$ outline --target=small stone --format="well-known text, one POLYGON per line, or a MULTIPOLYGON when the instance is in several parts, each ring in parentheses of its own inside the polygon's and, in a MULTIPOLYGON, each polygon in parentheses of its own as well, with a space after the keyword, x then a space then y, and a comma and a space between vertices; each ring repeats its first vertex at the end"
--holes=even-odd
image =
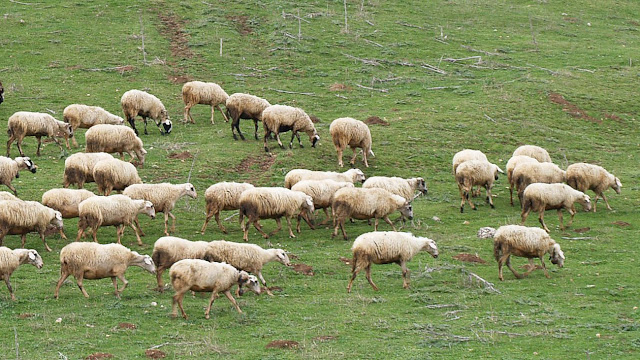
POLYGON ((463 225, 468 225, 471 223, 469 221, 465 221, 464 220, 463 225))
POLYGON ((62 318, 58 318, 54 321, 57 323, 61 323, 62 322, 62 318))
POLYGON ((153 307, 157 306, 157 302, 153 301, 155 302, 151 302, 151 306, 155 306, 153 307))
POLYGON ((441 219, 439 217, 435 216, 433 216, 432 219, 433 220, 437 222, 441 222, 441 219))
POLYGON ((600 332, 599 334, 598 332, 596 335, 597 338, 600 338, 601 336, 600 332))

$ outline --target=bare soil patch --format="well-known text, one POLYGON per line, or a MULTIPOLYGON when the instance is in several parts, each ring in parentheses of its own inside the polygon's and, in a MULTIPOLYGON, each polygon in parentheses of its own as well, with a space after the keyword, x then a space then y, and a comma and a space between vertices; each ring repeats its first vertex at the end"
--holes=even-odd
POLYGON ((159 359, 164 358, 166 357, 166 353, 156 349, 149 349, 145 351, 145 355, 149 358, 154 359, 159 359))
POLYGON ((189 41, 189 37, 183 29, 184 21, 174 14, 163 14, 158 10, 157 15, 161 23, 159 27, 160 33, 170 41, 170 51, 173 56, 179 58, 192 58, 194 55, 188 45, 189 41))
POLYGON ((174 84, 183 84, 185 83, 193 80, 193 78, 187 75, 181 74, 169 74, 166 78, 174 84))
POLYGON ((232 16, 230 15, 226 17, 226 18, 234 23, 236 29, 241 35, 245 36, 252 33, 254 31, 253 30, 248 24, 249 17, 245 15, 236 15, 232 16))
POLYGON ((314 341, 323 342, 325 342, 335 340, 337 339, 337 336, 318 336, 311 339, 314 341))
POLYGON ((351 91, 352 89, 352 87, 346 85, 341 83, 333 83, 329 88, 330 91, 335 91, 333 92, 342 91, 351 91))
POLYGON ((631 225, 630 223, 622 221, 616 221, 611 224, 617 225, 621 227, 627 227, 631 225))
POLYGON ((548 97, 551 102, 562 106, 562 110, 567 113, 572 117, 590 121, 596 123, 601 123, 601 120, 595 118, 589 115, 583 110, 574 104, 565 99, 563 95, 557 93, 551 92, 548 97))
POLYGON ((174 152, 169 154, 168 157, 170 159, 174 159, 183 160, 188 159, 193 157, 193 155, 188 151, 182 151, 184 152, 176 153, 174 152))
POLYGON ((130 329, 132 330, 137 328, 137 326, 135 324, 123 322, 118 324, 118 328, 123 329, 130 329))
POLYGON ((461 253, 452 257, 454 259, 465 262, 475 263, 486 264, 487 262, 481 258, 476 255, 465 253, 461 253))
POLYGON ((610 120, 619 121, 623 120, 618 116, 614 114, 610 113, 606 113, 605 112, 604 117, 610 120))
POLYGON ((313 268, 310 266, 302 263, 298 263, 296 264, 292 264, 293 269, 297 272, 309 276, 314 276, 313 268))
POLYGON ((252 166, 257 164, 261 172, 269 170, 275 161, 277 157, 263 156, 249 156, 242 160, 239 165, 236 166, 235 171, 238 172, 248 172, 252 166))
POLYGON ((266 345, 266 349, 271 348, 290 349, 297 349, 299 345, 300 344, 296 341, 288 340, 275 340, 266 345))
POLYGON ((17 316, 19 317, 17 318, 24 319, 30 318, 35 316, 35 314, 31 313, 23 313, 17 316))
POLYGON ((584 228, 579 228, 574 230, 574 232, 579 233, 584 233, 589 231, 590 229, 590 227, 586 227, 584 228))
POLYGON ((365 123, 369 125, 374 125, 389 126, 389 124, 387 121, 383 120, 377 116, 371 116, 365 120, 365 123))
POLYGON ((113 354, 107 353, 93 353, 95 354, 91 354, 86 357, 85 360, 98 360, 102 359, 113 358, 114 356, 113 354))

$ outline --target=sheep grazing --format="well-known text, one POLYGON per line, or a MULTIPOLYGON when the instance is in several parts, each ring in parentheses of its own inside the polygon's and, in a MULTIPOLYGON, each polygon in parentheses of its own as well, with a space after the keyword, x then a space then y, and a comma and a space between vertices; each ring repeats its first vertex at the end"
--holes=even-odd
POLYGON ((280 147, 284 150, 284 146, 280 139, 280 132, 292 131, 292 135, 289 148, 292 148, 294 137, 297 137, 300 147, 303 147, 298 132, 301 131, 305 133, 309 136, 309 140, 314 148, 320 138, 311 119, 302 109, 284 105, 271 105, 264 110, 262 114, 262 118, 264 130, 264 146, 265 152, 270 153, 269 149, 267 145, 267 139, 271 133, 275 134, 276 139, 280 147))
POLYGON ((575 201, 581 203, 586 211, 589 211, 591 207, 590 197, 582 192, 574 189, 565 184, 557 183, 552 184, 540 183, 535 183, 530 185, 524 190, 523 197, 521 220, 523 226, 531 210, 539 213, 539 220, 546 233, 550 232, 544 222, 544 210, 550 210, 557 209, 561 230, 564 230, 562 210, 567 209, 571 215, 568 227, 572 224, 574 216, 576 212, 574 205, 575 201))
POLYGON ((510 203, 513 207, 513 190, 515 186, 513 179, 513 172, 518 165, 526 163, 538 163, 537 159, 524 155, 516 155, 509 159, 506 166, 507 178, 509 183, 510 195, 510 203))
POLYGON ((116 159, 108 159, 99 161, 94 165, 93 176, 98 188, 98 192, 107 196, 114 190, 123 190, 127 187, 134 184, 141 184, 142 182, 134 165, 133 164, 116 159))
POLYGON ((60 287, 69 275, 74 276, 78 286, 85 297, 90 297, 83 286, 83 280, 86 279, 92 280, 110 277, 113 282, 116 297, 120 299, 120 295, 129 283, 123 275, 129 266, 138 266, 153 274, 156 270, 154 263, 149 255, 142 255, 119 244, 103 244, 80 242, 75 242, 67 245, 60 250, 60 261, 61 265, 60 278, 57 283, 54 293, 54 298, 58 298, 60 287), (120 279, 123 284, 119 289, 116 280, 120 279))
POLYGON ((36 167, 29 157, 16 157, 14 160, 8 157, 0 156, 0 184, 6 185, 17 197, 17 192, 16 188, 12 184, 12 180, 15 178, 19 178, 19 171, 26 169, 32 173, 36 173, 36 167))
POLYGON ((2 278, 6 284, 12 300, 16 300, 10 280, 12 273, 17 269, 19 265, 26 264, 30 264, 39 269, 43 267, 43 261, 40 255, 36 250, 28 249, 16 249, 12 250, 6 247, 0 246, 0 278, 2 278))
POLYGON ((550 279, 543 257, 547 252, 550 256, 550 261, 561 269, 564 263, 565 257, 559 245, 543 230, 539 228, 521 226, 517 225, 506 225, 498 228, 495 233, 494 238, 494 256, 498 264, 499 279, 503 281, 502 267, 505 264, 519 280, 537 268, 533 263, 533 258, 539 258, 546 277, 550 279), (510 255, 529 258, 529 269, 522 275, 515 271, 510 262, 510 255))
POLYGON ((83 188, 85 183, 94 182, 93 173, 94 167, 97 162, 108 159, 114 159, 112 155, 102 152, 90 153, 86 153, 78 152, 80 153, 75 153, 68 157, 65 161, 63 185, 66 189, 71 185, 76 185, 79 189, 83 188))
MULTIPOLYGON (((169 235, 168 228, 168 218, 171 217, 172 221, 171 231, 174 232, 175 228, 176 217, 171 212, 174 208, 177 201, 184 196, 188 196, 194 199, 198 197, 194 186, 190 183, 178 184, 162 183, 160 184, 136 184, 128 186, 123 192, 123 194, 133 199, 140 199, 150 201, 154 206, 156 213, 163 212, 164 216, 165 235, 169 235)), ((142 233, 137 217, 135 222, 142 233)))
POLYGON ((162 135, 169 134, 172 130, 172 123, 169 117, 166 109, 162 102, 155 96, 146 92, 134 89, 124 93, 121 99, 121 105, 126 119, 137 136, 138 134, 135 124, 135 117, 140 115, 144 122, 144 134, 147 135, 147 118, 153 118, 162 135), (161 123, 163 127, 160 128, 161 123))
POLYGON ((343 167, 342 153, 348 145, 352 149, 353 153, 350 163, 354 167, 356 156, 356 148, 362 148, 362 154, 365 167, 369 167, 367 159, 368 154, 375 155, 371 149, 372 143, 371 133, 367 125, 362 121, 347 117, 334 120, 330 125, 330 133, 337 152, 339 166, 343 167))
POLYGON ((498 180, 498 174, 503 172, 498 166, 487 161, 477 160, 470 160, 460 164, 456 169, 456 174, 455 176, 461 198, 460 212, 463 213, 465 201, 467 201, 473 210, 477 210, 476 206, 471 202, 470 196, 473 186, 483 186, 486 190, 486 201, 490 204, 491 208, 495 208, 492 198, 491 190, 495 180, 498 180))
MULTIPOLYGON (((42 204, 60 212, 63 219, 79 217, 79 204, 83 201, 91 197, 95 196, 95 194, 87 190, 81 189, 50 189, 42 195, 42 204)), ((64 240, 68 240, 62 228, 59 231, 61 236, 64 240)))
POLYGON ((406 263, 410 261, 419 251, 426 251, 436 259, 438 256, 438 250, 435 241, 425 237, 417 237, 410 233, 406 232, 369 232, 361 235, 356 238, 351 249, 353 253, 352 268, 352 276, 348 284, 347 290, 350 294, 353 281, 359 272, 364 269, 366 272, 366 278, 376 292, 378 288, 371 279, 371 264, 382 264, 397 263, 402 267, 403 288, 409 288, 410 282, 410 275, 406 263))
POLYGON ((218 296, 218 292, 223 292, 226 296, 236 308, 240 314, 242 311, 233 297, 230 291, 231 287, 237 284, 239 287, 246 286, 257 294, 260 294, 260 285, 256 277, 245 272, 237 269, 230 265, 223 263, 210 262, 198 259, 185 259, 177 262, 170 268, 170 274, 172 285, 175 290, 175 294, 172 300, 172 317, 176 317, 177 313, 176 304, 180 309, 184 319, 188 318, 183 308, 183 302, 184 294, 190 290, 200 292, 212 292, 208 305, 205 311, 205 319, 209 319, 209 315, 213 302, 218 296))
POLYGON ((512 157, 520 155, 528 156, 533 158, 541 162, 552 162, 551 158, 548 152, 543 148, 538 146, 532 145, 522 145, 515 150, 512 157))
POLYGON ((124 160, 124 153, 129 154, 132 162, 135 155, 138 159, 142 168, 144 166, 145 158, 147 152, 143 147, 143 143, 141 139, 137 137, 133 130, 125 126, 102 124, 91 127, 85 134, 86 142, 86 153, 102 152, 109 153, 119 153, 121 160, 124 160))
POLYGON ((57 229, 62 229, 63 225, 63 220, 60 212, 34 201, 23 201, 8 200, 0 201, 0 246, 2 245, 5 235, 21 235, 21 247, 24 247, 27 233, 37 231, 47 251, 52 251, 46 242, 45 237, 45 233, 52 225, 57 229))
POLYGON ((291 190, 300 191, 310 196, 313 201, 315 209, 323 209, 325 214, 325 220, 319 225, 325 225, 330 218, 328 212, 328 210, 331 206, 334 194, 338 190, 345 187, 355 187, 351 182, 339 182, 329 179, 325 179, 323 180, 305 180, 298 182, 292 186, 291 190))
POLYGON ((316 180, 331 179, 338 182, 349 182, 353 183, 365 181, 365 174, 359 169, 350 169, 342 173, 327 171, 315 171, 304 169, 292 169, 285 176, 285 187, 291 189, 293 185, 302 180, 316 180))
POLYGON ((567 173, 555 164, 548 162, 530 162, 528 163, 524 163, 514 168, 512 179, 518 195, 521 205, 523 193, 527 186, 534 183, 545 183, 549 184, 554 183, 561 183, 565 181, 567 173))
POLYGON ((244 233, 243 240, 248 241, 249 224, 253 223, 254 227, 262 234, 265 239, 279 231, 282 227, 281 222, 281 217, 285 216, 288 226, 290 238, 295 238, 291 226, 291 217, 298 215, 297 228, 297 232, 300 232, 300 221, 302 216, 313 230, 309 217, 313 214, 314 206, 311 196, 304 193, 283 188, 275 187, 258 187, 246 190, 240 195, 240 212, 239 221, 242 227, 244 233), (259 223, 259 219, 275 219, 277 224, 277 229, 269 234, 266 234, 259 223), (248 221, 244 223, 245 215, 248 221))
POLYGON ((221 110, 219 105, 226 103, 229 96, 218 84, 210 82, 192 81, 184 84, 182 90, 182 97, 185 105, 184 112, 184 122, 188 122, 190 120, 192 124, 196 124, 190 113, 191 107, 198 104, 211 105, 211 124, 214 124, 214 110, 216 106, 228 123, 228 119, 224 112, 221 110))
POLYGON ((137 240, 139 246, 143 245, 138 231, 134 223, 139 213, 145 214, 155 220, 155 211, 154 206, 151 202, 144 200, 134 200, 124 195, 114 195, 110 196, 96 196, 88 198, 79 204, 79 216, 77 242, 83 236, 87 228, 92 228, 93 241, 97 243, 97 231, 100 226, 116 226, 117 241, 119 245, 126 226, 130 226, 134 230, 137 240))
POLYGON ((193 241, 171 236, 165 236, 158 239, 154 244, 152 258, 157 268, 156 277, 157 277, 158 291, 163 292, 164 288, 162 277, 163 272, 171 267, 175 262, 185 259, 205 259, 209 242, 201 241, 193 241))
MULTIPOLYGON (((88 129, 95 125, 102 124, 123 125, 125 120, 121 117, 113 114, 100 107, 94 106, 90 106, 79 104, 73 104, 66 107, 63 112, 63 120, 71 125, 74 134, 72 137, 73 144, 76 148, 78 144, 75 137, 75 132, 77 128, 83 128, 88 129)), ((68 140, 67 138, 67 147, 69 147, 68 140)))
POLYGON ((36 155, 40 157, 40 151, 42 140, 42 136, 46 136, 53 139, 63 152, 62 146, 56 137, 64 137, 67 142, 67 148, 69 148, 68 143, 69 137, 73 136, 73 131, 71 125, 55 119, 50 115, 45 113, 25 112, 16 112, 8 119, 8 128, 7 132, 9 136, 7 143, 7 156, 10 156, 10 146, 15 140, 18 149, 21 156, 25 157, 21 145, 25 136, 36 136, 38 143, 36 155))
POLYGON ((201 234, 204 234, 210 219, 215 216, 216 223, 221 231, 226 234, 227 231, 220 221, 220 211, 227 210, 236 210, 240 208, 240 195, 246 190, 254 187, 253 185, 248 183, 226 182, 221 182, 210 186, 205 192, 206 210, 206 218, 201 230, 201 234))
POLYGON ((622 185, 619 179, 600 166, 584 163, 577 163, 569 166, 566 172, 566 181, 568 185, 577 190, 584 192, 591 189, 596 195, 595 199, 593 202, 593 211, 596 212, 596 204, 600 195, 606 203, 608 210, 612 210, 604 193, 608 188, 612 188, 617 194, 620 194, 622 185))
POLYGON ((237 140, 237 137, 234 131, 237 131, 243 141, 245 138, 241 132, 239 126, 240 119, 252 119, 254 122, 255 131, 254 135, 256 140, 258 140, 258 122, 262 120, 262 112, 271 105, 268 101, 259 97, 243 93, 233 93, 226 101, 225 108, 226 106, 228 117, 232 120, 231 128, 234 139, 237 140))
POLYGON ((386 190, 378 188, 342 188, 335 192, 332 204, 332 211, 334 218, 334 229, 332 237, 336 236, 338 232, 338 228, 341 228, 344 240, 348 239, 345 229, 344 224, 346 220, 351 218, 361 220, 375 219, 374 226, 376 232, 380 217, 389 224, 396 231, 395 227, 388 216, 397 210, 404 216, 413 220, 413 212, 411 204, 401 196, 393 194, 386 190))
POLYGON ((429 192, 425 181, 422 177, 404 179, 399 177, 393 177, 375 176, 367 179, 362 186, 364 188, 382 188, 394 194, 402 196, 409 202, 413 201, 420 193, 425 195, 429 192), (418 195, 415 195, 416 191, 420 191, 418 195))

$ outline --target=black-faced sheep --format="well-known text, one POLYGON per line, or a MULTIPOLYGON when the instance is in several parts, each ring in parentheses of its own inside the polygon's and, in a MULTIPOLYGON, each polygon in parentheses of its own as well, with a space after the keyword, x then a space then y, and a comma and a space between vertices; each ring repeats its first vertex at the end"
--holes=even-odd
POLYGON ((554 183, 563 183, 566 178, 566 172, 556 165, 550 162, 531 162, 527 163, 524 163, 514 168, 512 179, 516 189, 521 205, 523 200, 522 198, 523 193, 527 186, 534 183, 545 183, 549 184, 554 183))
POLYGON ((316 180, 331 179, 338 182, 349 182, 353 183, 365 181, 365 174, 359 169, 350 169, 342 173, 327 171, 315 171, 304 169, 292 169, 285 176, 285 187, 290 189, 298 182, 304 180, 316 180))
POLYGON ((515 187, 515 183, 513 180, 513 172, 517 166, 526 163, 538 163, 537 159, 524 155, 517 155, 510 158, 507 163, 506 167, 507 177, 509 183, 510 195, 510 203, 513 207, 513 191, 515 187))
POLYGON ((63 147, 56 137, 64 137, 68 143, 69 137, 73 136, 73 131, 71 125, 55 119, 50 115, 45 113, 25 112, 16 112, 8 119, 8 128, 7 132, 9 136, 7 143, 7 156, 10 156, 10 146, 15 140, 18 149, 21 156, 25 157, 21 145, 25 136, 33 136, 37 138, 38 143, 36 155, 40 157, 40 151, 42 140, 42 136, 46 136, 53 139, 63 152, 63 147))
POLYGON ((538 146, 532 145, 522 145, 515 150, 512 156, 516 156, 521 155, 532 157, 540 162, 550 162, 552 161, 549 154, 546 149, 538 146))
POLYGON ((66 189, 71 185, 77 185, 78 188, 82 189, 85 183, 94 182, 93 173, 94 167, 97 162, 108 159, 114 159, 112 155, 104 152, 86 153, 79 152, 73 154, 66 159, 65 160, 65 164, 63 181, 63 185, 66 189))
POLYGON ((467 201, 473 210, 477 210, 477 209, 469 197, 473 187, 477 185, 485 187, 486 191, 486 201, 490 204, 491 208, 494 208, 491 191, 494 181, 498 179, 498 174, 503 172, 498 166, 487 161, 477 160, 470 160, 462 163, 457 167, 455 176, 461 198, 460 212, 463 213, 465 201, 467 201))
MULTIPOLYGON (((71 218, 79 217, 79 210, 78 208, 80 203, 90 197, 96 196, 95 194, 87 190, 81 189, 50 189, 42 195, 42 204, 55 210, 59 211, 64 219, 71 218)), ((60 230, 60 235, 65 241, 67 238, 62 228, 60 230)))
POLYGON ((138 159, 142 168, 144 166, 145 158, 147 152, 143 147, 143 141, 135 134, 133 130, 125 126, 102 124, 91 127, 85 134, 86 144, 86 153, 102 152, 109 153, 119 153, 121 160, 124 160, 124 153, 129 154, 132 162, 135 155, 138 159))
POLYGON ((98 192, 107 196, 114 190, 123 190, 127 187, 134 184, 141 184, 142 181, 138 174, 137 169, 131 163, 122 161, 117 159, 106 159, 98 162, 94 165, 93 176, 98 188, 98 192))
POLYGON ((175 262, 185 259, 205 259, 209 242, 201 241, 193 241, 171 236, 165 236, 158 239, 154 244, 152 258, 157 268, 156 274, 158 287, 157 290, 163 293, 164 287, 162 277, 163 272, 171 267, 175 262))
POLYGON ((521 225, 524 225, 530 211, 539 212, 539 220, 546 233, 550 232, 544 222, 544 210, 550 210, 557 209, 561 230, 564 230, 562 210, 567 209, 571 216, 568 226, 572 224, 574 216, 576 212, 574 205, 575 201, 581 203, 586 211, 589 211, 591 207, 590 197, 582 192, 574 189, 565 184, 557 183, 550 184, 542 183, 535 183, 530 185, 524 190, 523 197, 523 207, 521 217, 521 225))
POLYGON ((241 132, 239 126, 240 119, 251 119, 254 121, 255 131, 254 135, 256 140, 258 140, 258 122, 262 120, 262 112, 271 105, 268 101, 259 97, 253 95, 241 93, 233 93, 226 101, 225 107, 226 106, 228 117, 232 120, 231 128, 234 139, 237 140, 237 137, 234 131, 237 131, 243 141, 245 138, 241 132))
MULTIPOLYGON (((124 119, 107 111, 101 107, 78 104, 73 104, 66 107, 63 112, 63 120, 71 125, 74 134, 72 137, 73 144, 76 148, 78 144, 75 137, 75 133, 78 128, 83 128, 88 129, 95 125, 101 124, 124 125, 124 119)), ((67 147, 69 147, 68 140, 67 138, 67 147)))
POLYGON ((0 246, 0 276, 5 282, 10 294, 12 300, 16 300, 10 280, 10 277, 15 270, 22 264, 30 264, 39 269, 43 267, 43 261, 37 250, 27 249, 16 249, 12 250, 4 246, 0 246))
POLYGON ((593 211, 596 212, 596 204, 600 195, 606 203, 608 210, 612 210, 603 192, 610 188, 611 188, 618 194, 620 194, 622 185, 619 179, 600 166, 586 163, 577 163, 569 166, 566 172, 566 181, 568 185, 577 190, 584 192, 591 189, 596 195, 595 199, 593 202, 593 211))
POLYGON ((320 138, 311 119, 302 109, 284 105, 271 105, 264 110, 262 114, 262 119, 264 130, 264 146, 265 152, 269 153, 269 149, 267 145, 267 139, 271 133, 275 134, 276 139, 280 147, 284 150, 284 146, 280 139, 280 132, 292 131, 292 135, 289 146, 292 149, 294 137, 297 137, 300 147, 303 147, 298 132, 303 132, 307 134, 312 145, 312 148, 316 146, 317 142, 320 138))
POLYGON ((226 234, 227 231, 220 221, 220 211, 227 210, 236 210, 240 208, 240 195, 246 190, 254 187, 253 185, 248 183, 226 182, 222 182, 210 186, 205 192, 206 210, 206 218, 201 230, 201 234, 204 234, 210 219, 214 216, 217 223, 221 231, 226 234))
POLYGON ((15 235, 21 235, 21 247, 24 247, 27 233, 37 231, 47 251, 52 251, 46 242, 45 237, 45 232, 53 225, 57 230, 63 228, 63 221, 61 213, 34 201, 21 201, 9 200, 7 201, 0 201, 0 246, 3 242, 4 236, 8 234, 15 235))
POLYGON ((134 89, 124 93, 121 99, 121 105, 126 119, 138 136, 138 132, 135 126, 135 117, 140 115, 144 122, 144 134, 147 135, 147 118, 153 118, 162 135, 169 134, 172 130, 172 124, 165 107, 161 101, 155 96, 146 92, 134 89), (162 123, 163 128, 159 128, 162 123))
POLYGON ((355 187, 351 182, 339 182, 329 179, 325 179, 323 180, 305 180, 298 182, 292 186, 291 190, 296 191, 300 191, 312 197, 315 209, 323 209, 325 214, 325 220, 318 225, 325 225, 330 219, 328 212, 328 210, 331 206, 335 192, 340 189, 346 187, 355 187))
POLYGON ((214 110, 216 106, 228 123, 228 119, 225 114, 220 108, 219 104, 225 104, 229 96, 218 84, 210 82, 191 81, 184 84, 182 90, 182 98, 185 105, 184 112, 184 122, 186 123, 190 120, 192 124, 196 124, 190 113, 190 108, 197 104, 211 105, 211 124, 214 124, 214 110))
POLYGON ((330 125, 330 133, 337 152, 339 166, 343 168, 343 162, 342 158, 343 152, 348 145, 353 150, 353 156, 350 162, 353 167, 355 164, 356 154, 356 148, 361 148, 363 153, 363 160, 365 167, 369 167, 367 157, 369 154, 375 156, 372 150, 372 140, 370 131, 367 125, 362 121, 347 117, 334 120, 330 125))
POLYGON ((32 173, 36 173, 36 167, 29 157, 16 157, 14 160, 8 157, 0 156, 0 184, 5 185, 17 195, 17 190, 12 184, 12 180, 15 178, 19 178, 19 171, 26 169, 32 173))

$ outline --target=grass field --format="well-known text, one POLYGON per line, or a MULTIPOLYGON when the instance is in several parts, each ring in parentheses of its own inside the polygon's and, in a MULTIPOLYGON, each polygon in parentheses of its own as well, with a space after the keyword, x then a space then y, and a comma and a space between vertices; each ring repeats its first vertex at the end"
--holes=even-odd
MULTIPOLYGON (((54 252, 47 253, 36 234, 28 235, 26 247, 38 249, 46 264, 41 270, 24 266, 11 277, 18 300, 13 302, 0 284, 0 359, 81 359, 95 353, 108 353, 119 359, 147 358, 146 349, 161 351, 169 358, 204 357, 243 358, 511 358, 639 358, 640 326, 638 275, 638 231, 640 130, 637 114, 639 3, 635 1, 478 1, 464 0, 408 1, 352 0, 344 1, 108 1, 47 1, 2 2, 0 79, 5 87, 5 102, 0 105, 0 120, 18 111, 50 112, 61 121, 64 107, 75 102, 96 105, 120 115, 119 99, 127 89, 145 89, 162 99, 174 123, 174 132, 165 138, 153 127, 142 138, 149 153, 140 174, 145 182, 193 182, 199 199, 178 202, 176 236, 196 240, 243 240, 237 217, 225 222, 230 234, 222 235, 213 222, 204 236, 198 233, 204 219, 204 190, 218 181, 247 181, 260 186, 281 186, 286 172, 296 167, 340 171, 327 127, 334 118, 349 116, 363 120, 376 115, 386 124, 370 124, 376 154, 364 174, 426 178, 430 194, 414 200, 415 222, 404 229, 436 240, 441 254, 437 260, 422 252, 411 261, 412 288, 404 291, 398 265, 373 266, 373 278, 381 289, 375 293, 360 274, 350 295, 345 292, 351 269, 339 257, 350 257, 351 241, 330 238, 331 229, 303 230, 294 240, 283 230, 266 242, 252 229, 249 240, 262 246, 281 247, 314 270, 311 277, 276 264, 266 265, 264 274, 271 285, 282 288, 272 297, 247 294, 238 300, 245 314, 238 314, 224 297, 215 301, 209 321, 203 315, 208 296, 185 297, 188 320, 170 318, 172 291, 154 292, 155 278, 137 267, 126 272, 130 283, 120 301, 114 297, 110 280, 84 281, 90 298, 85 300, 72 279, 63 286, 58 301, 52 298, 59 271, 59 251, 66 243, 55 234, 47 239, 54 252), (480 149, 503 168, 516 146, 528 143, 545 147, 559 166, 585 161, 602 165, 623 181, 622 195, 607 191, 613 212, 599 202, 598 213, 579 211, 572 227, 560 232, 555 211, 547 212, 546 222, 567 256, 564 269, 552 268, 549 280, 539 270, 521 281, 505 270, 505 282, 499 282, 490 240, 476 239, 479 227, 520 223, 518 207, 510 207, 507 177, 500 178, 493 191, 496 209, 478 200, 478 211, 459 212, 459 196, 450 167, 452 155, 463 148, 480 149), (201 105, 191 109, 197 125, 182 125, 181 83, 194 79, 218 82, 228 93, 249 92, 275 103, 298 106, 319 118, 320 145, 314 150, 303 135, 304 147, 282 150, 271 144, 274 157, 265 155, 261 142, 252 139, 253 122, 241 122, 247 141, 233 141, 229 126, 216 110, 216 125, 209 124, 209 108, 201 105), (499 295, 467 279, 470 271, 495 284, 499 295), (461 262, 452 258, 459 253, 477 254, 486 264, 461 262), (278 339, 298 342, 295 349, 265 348, 278 339)), ((65 155, 51 142, 36 159, 34 138, 26 138, 23 147, 39 167, 37 174, 23 173, 14 182, 22 199, 39 200, 44 191, 61 185, 65 155)), ((122 243, 150 255, 154 241, 163 234, 162 219, 140 221, 147 235, 139 249, 129 228, 122 243)), ((372 229, 364 221, 346 225, 350 240, 372 229)), ((102 227, 97 236, 102 243, 115 241, 115 229, 102 227)), ((75 236, 78 219, 65 220, 66 235, 75 236)), ((18 236, 6 236, 5 246, 19 247, 18 236)), ((530 215, 527 225, 538 226, 537 215, 530 215)), ((79 149, 84 145, 84 130, 78 130, 79 149)), ((267 219, 261 223, 270 231, 276 223, 267 219)), ((515 258, 517 268, 527 261, 515 258)), ((10 155, 19 156, 14 144, 10 155)))

